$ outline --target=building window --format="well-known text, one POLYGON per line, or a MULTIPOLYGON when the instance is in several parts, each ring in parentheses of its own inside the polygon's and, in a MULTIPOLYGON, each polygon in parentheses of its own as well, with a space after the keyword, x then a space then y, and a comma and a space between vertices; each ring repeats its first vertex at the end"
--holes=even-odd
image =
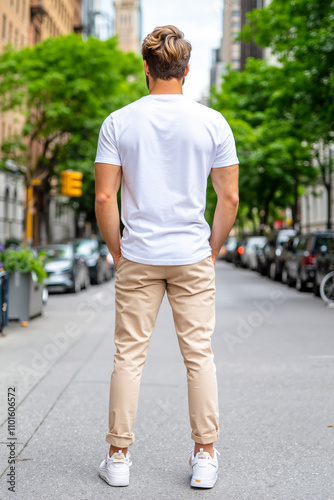
POLYGON ((240 15, 240 11, 238 10, 233 10, 232 12, 232 16, 237 17, 241 16, 240 15))
POLYGON ((10 21, 9 25, 8 34, 8 42, 12 42, 12 24, 10 21))
POLYGON ((24 37, 25 36, 21 35, 21 48, 25 47, 24 46, 24 37))
POLYGON ((41 35, 40 30, 36 27, 35 26, 34 33, 34 44, 35 44, 39 43, 41 39, 41 35))
POLYGON ((14 8, 14 0, 10 0, 11 9, 12 8, 14 8))
POLYGON ((233 28, 238 28, 239 30, 240 26, 240 23, 235 21, 235 22, 232 23, 233 28))
POLYGON ((2 38, 4 42, 6 39, 6 16, 7 15, 3 14, 2 25, 2 38))
POLYGON ((23 0, 22 5, 22 21, 25 22, 25 16, 26 4, 26 0, 23 0))
POLYGON ((16 9, 16 14, 19 15, 20 7, 20 0, 17 0, 16 9))
POLYGON ((18 49, 18 31, 16 28, 15 33, 15 48, 18 49))

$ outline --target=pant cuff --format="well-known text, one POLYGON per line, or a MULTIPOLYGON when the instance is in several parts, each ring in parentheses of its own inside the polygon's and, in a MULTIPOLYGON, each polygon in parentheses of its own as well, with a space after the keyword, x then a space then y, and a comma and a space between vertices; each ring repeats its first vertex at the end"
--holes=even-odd
POLYGON ((126 435, 120 435, 114 434, 110 432, 107 432, 106 436, 106 440, 109 444, 113 446, 118 447, 121 449, 126 448, 133 444, 135 440, 135 436, 133 433, 126 435))
POLYGON ((193 433, 192 432, 191 437, 196 443, 203 444, 210 444, 217 441, 219 437, 219 430, 215 431, 212 434, 203 436, 198 436, 193 433))

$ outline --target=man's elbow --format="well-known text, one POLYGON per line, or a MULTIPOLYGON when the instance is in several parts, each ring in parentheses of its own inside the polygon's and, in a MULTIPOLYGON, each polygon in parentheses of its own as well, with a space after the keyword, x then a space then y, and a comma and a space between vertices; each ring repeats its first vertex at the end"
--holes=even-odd
POLYGON ((230 205, 232 207, 237 209, 239 204, 239 198, 238 193, 230 193, 227 197, 227 201, 230 205))
POLYGON ((112 203, 112 197, 107 194, 103 192, 99 193, 96 193, 95 202, 95 212, 97 213, 101 213, 107 207, 112 203))
POLYGON ((96 193, 95 201, 95 205, 98 206, 105 206, 111 198, 109 195, 103 192, 99 192, 101 193, 96 193))

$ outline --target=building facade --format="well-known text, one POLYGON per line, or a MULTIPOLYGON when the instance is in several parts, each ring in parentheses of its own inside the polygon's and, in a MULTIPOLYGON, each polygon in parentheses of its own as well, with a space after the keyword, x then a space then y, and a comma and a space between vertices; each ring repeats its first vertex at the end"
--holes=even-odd
POLYGON ((112 0, 82 0, 82 17, 83 33, 85 37, 90 35, 101 40, 106 40, 115 34, 114 22, 114 9, 112 0))
POLYGON ((223 77, 227 70, 227 66, 230 66, 232 70, 239 71, 243 71, 245 67, 246 62, 249 57, 260 59, 271 57, 270 51, 257 46, 254 42, 247 44, 243 41, 235 40, 247 21, 247 14, 253 10, 261 8, 270 3, 271 0, 225 0, 223 10, 223 34, 220 49, 213 49, 211 73, 211 85, 221 86, 223 77))
POLYGON ((125 52, 130 52, 140 53, 142 39, 141 26, 141 4, 140 0, 114 0, 115 14, 115 32, 118 37, 119 45, 120 49, 125 52))
POLYGON ((3 243, 7 240, 13 238, 21 240, 24 227, 24 215, 23 202, 25 194, 24 187, 24 183, 22 175, 16 170, 14 165, 12 170, 4 171, 0 170, 0 243, 3 243))
MULTIPOLYGON (((9 43, 16 49, 21 49, 27 46, 32 46, 49 37, 55 37, 68 34, 74 31, 79 33, 81 29, 81 0, 0 0, 0 54, 9 43)), ((6 239, 14 237, 19 239, 23 239, 25 214, 23 208, 25 204, 26 194, 22 175, 18 167, 12 162, 7 162, 5 171, 0 171, 0 242, 4 242, 6 239)), ((24 118, 23 114, 7 112, 0 117, 0 147, 5 141, 21 135, 24 118)), ((36 220, 36 230, 38 234, 40 230, 38 220, 36 220)), ((33 204, 38 201, 33 199, 33 204)))
MULTIPOLYGON (((263 48, 258 46, 252 41, 251 43, 247 44, 241 40, 240 49, 240 70, 243 71, 245 67, 248 58, 250 57, 258 59, 263 59, 264 55, 263 48)), ((264 0, 241 0, 241 29, 247 22, 247 14, 255 9, 260 9, 264 7, 264 0)))
MULTIPOLYGON (((300 224, 302 232, 307 232, 315 230, 323 230, 327 229, 328 209, 328 197, 327 192, 323 185, 319 184, 315 186, 307 188, 300 200, 301 218, 300 224)), ((331 227, 334 228, 334 197, 332 193, 331 206, 331 210, 332 216, 331 221, 331 227)), ((334 187, 334 172, 332 175, 332 184, 334 187)))
POLYGON ((142 23, 141 10, 141 0, 82 0, 82 23, 84 36, 93 36, 101 40, 105 40, 117 34, 120 49, 125 52, 130 52, 140 53, 142 37, 141 28, 142 23))
POLYGON ((230 66, 233 70, 240 71, 240 42, 235 39, 240 31, 241 27, 241 5, 240 0, 225 0, 222 13, 222 36, 220 48, 212 50, 212 62, 210 80, 210 85, 220 87, 228 66, 230 66))
POLYGON ((81 0, 30 0, 30 21, 29 44, 34 45, 47 38, 52 37, 56 37, 80 30, 81 20, 81 0))

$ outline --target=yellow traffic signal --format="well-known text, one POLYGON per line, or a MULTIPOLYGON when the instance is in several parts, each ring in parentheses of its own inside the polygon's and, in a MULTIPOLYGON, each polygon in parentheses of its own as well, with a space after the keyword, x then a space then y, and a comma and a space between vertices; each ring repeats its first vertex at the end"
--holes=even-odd
POLYGON ((82 194, 82 182, 83 174, 79 172, 68 170, 66 170, 61 173, 61 194, 65 196, 76 197, 80 197, 82 194))

